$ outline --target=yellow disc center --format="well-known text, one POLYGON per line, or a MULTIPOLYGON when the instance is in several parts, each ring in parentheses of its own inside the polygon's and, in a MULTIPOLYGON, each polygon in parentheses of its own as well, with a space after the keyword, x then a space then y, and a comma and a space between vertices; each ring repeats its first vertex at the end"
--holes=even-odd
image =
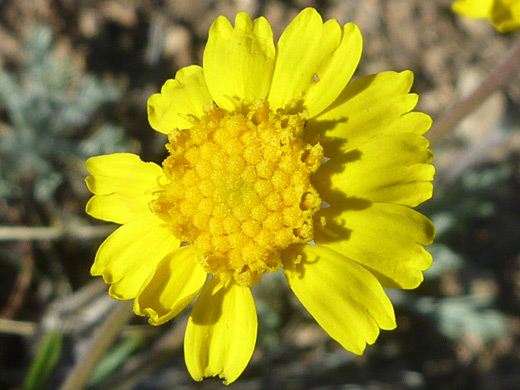
POLYGON ((265 271, 275 271, 281 267, 280 251, 295 243, 304 243, 313 240, 313 215, 320 207, 321 201, 315 189, 310 182, 310 174, 316 171, 323 158, 323 150, 320 144, 312 146, 303 141, 302 136, 305 123, 299 114, 292 115, 271 111, 265 101, 255 101, 245 113, 229 113, 213 106, 208 108, 205 115, 191 129, 172 131, 167 148, 170 154, 162 164, 167 180, 151 205, 152 210, 170 225, 174 235, 182 241, 197 246, 200 255, 198 260, 207 272, 214 274, 232 272, 235 280, 240 286, 253 286, 265 271))

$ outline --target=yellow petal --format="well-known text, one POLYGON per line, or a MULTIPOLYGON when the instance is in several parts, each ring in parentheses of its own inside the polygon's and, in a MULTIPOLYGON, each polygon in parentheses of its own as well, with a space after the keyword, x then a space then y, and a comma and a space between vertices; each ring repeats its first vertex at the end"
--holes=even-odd
POLYGON ((191 118, 201 118, 204 114, 203 108, 213 100, 206 85, 202 68, 194 65, 183 68, 176 73, 175 79, 167 80, 163 86, 160 94, 155 94, 150 97, 148 101, 148 116, 150 124, 153 129, 162 133, 169 134, 174 128, 185 129, 192 128, 192 122, 191 118))
POLYGON ((409 289, 417 287, 423 280, 422 272, 431 266, 432 256, 422 247, 433 242, 435 231, 430 221, 423 215, 405 206, 390 204, 372 203, 356 200, 346 200, 339 210, 332 207, 320 210, 316 216, 318 220, 323 217, 326 222, 325 229, 316 223, 314 239, 317 245, 325 246, 361 264, 373 273, 385 287, 402 288, 409 289))
POLYGON ((394 311, 391 303, 377 279, 367 270, 360 265, 332 250, 322 247, 311 245, 292 245, 283 253, 284 274, 292 290, 304 306, 326 332, 346 349, 357 354, 362 354, 367 344, 373 344, 378 337, 380 328, 390 330, 396 327, 394 311))
POLYGON ((163 174, 162 168, 154 163, 144 163, 137 155, 126 153, 118 153, 89 158, 86 163, 87 169, 92 176, 86 178, 87 187, 94 195, 87 204, 86 212, 95 218, 122 224, 153 215, 147 204, 153 199, 152 190, 156 187, 159 179, 163 174))
POLYGON ((120 227, 107 238, 99 247, 91 272, 92 276, 102 275, 105 282, 112 285, 109 292, 112 297, 118 299, 131 299, 135 297, 144 281, 148 278, 149 274, 155 271, 160 261, 168 254, 180 246, 180 242, 171 233, 167 226, 157 217, 152 216, 128 223, 120 227))
POLYGON ((319 168, 313 179, 313 183, 324 200, 333 206, 340 207, 346 196, 350 198, 359 198, 372 202, 395 203, 414 207, 432 197, 433 187, 431 183, 433 179, 435 170, 433 166, 429 164, 433 158, 432 154, 428 147, 428 140, 421 136, 411 133, 400 133, 393 135, 383 135, 371 138, 370 142, 365 143, 343 155, 334 157, 319 168))
POLYGON ((496 27, 498 31, 503 33, 512 31, 520 29, 520 1, 516 0, 496 0, 493 5, 490 19, 492 24, 496 27))
POLYGON ((232 112, 235 108, 234 100, 239 99, 245 99, 249 101, 257 99, 264 99, 267 95, 270 86, 275 56, 275 51, 271 27, 265 18, 261 17, 253 21, 245 12, 239 12, 236 17, 234 29, 228 20, 222 16, 217 19, 210 28, 208 41, 204 53, 203 63, 205 79, 212 97, 219 107, 232 112))
POLYGON ((195 297, 199 292, 205 283, 207 274, 196 260, 196 253, 193 246, 189 245, 180 248, 165 257, 142 285, 140 290, 134 303, 134 311, 137 315, 148 316, 150 325, 160 325, 170 320, 183 310, 195 297))
POLYGON ((303 106, 308 112, 308 118, 314 117, 330 105, 338 96, 352 76, 360 60, 362 49, 362 37, 358 27, 351 23, 345 25, 342 29, 336 20, 330 20, 324 24, 318 12, 310 7, 301 12, 290 24, 282 35, 278 43, 276 61, 272 84, 268 100, 272 109, 282 108, 287 105, 298 104, 298 100, 303 99, 303 106))
POLYGON ((188 322, 185 336, 184 349, 187 368, 194 380, 199 381, 206 377, 218 376, 224 379, 224 384, 230 384, 238 378, 247 365, 253 353, 256 341, 257 329, 257 319, 255 305, 249 288, 237 286, 232 279, 224 282, 217 277, 213 277, 204 288, 193 309, 188 322))
POLYGON ((453 11, 455 12, 471 18, 487 18, 489 17, 494 0, 460 0, 455 2, 452 6, 453 11))
POLYGON ((424 113, 412 113, 405 115, 416 106, 418 98, 416 94, 408 94, 413 83, 413 73, 409 71, 398 73, 388 71, 357 79, 346 87, 336 101, 325 111, 317 117, 308 121, 306 129, 308 139, 314 139, 318 136, 324 148, 327 157, 333 158, 332 152, 346 152, 366 142, 376 135, 409 132, 424 134, 431 126, 431 119, 424 113))

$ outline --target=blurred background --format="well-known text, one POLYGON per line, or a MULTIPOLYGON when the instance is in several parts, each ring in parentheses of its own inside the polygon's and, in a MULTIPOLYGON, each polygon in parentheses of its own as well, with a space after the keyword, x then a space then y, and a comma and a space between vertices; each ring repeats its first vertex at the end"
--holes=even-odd
MULTIPOLYGON (((315 6, 325 18, 358 23, 364 38, 364 53, 355 78, 384 70, 412 70, 415 74, 414 92, 420 93, 419 109, 437 118, 476 87, 507 54, 520 33, 500 35, 485 21, 463 19, 450 11, 451 0, 295 0, 291 1, 271 0, 105 0, 5 0, 0 2, 0 389, 58 389, 86 349, 93 333, 114 307, 103 282, 90 276, 89 270, 100 242, 115 228, 88 217, 83 210, 90 195, 84 185, 86 157, 121 151, 138 153, 146 160, 160 163, 166 155, 164 136, 151 130, 146 117, 146 100, 183 66, 200 64, 209 26, 219 14, 232 19, 242 9, 255 17, 266 16, 277 38, 292 18, 305 6, 315 6)), ((419 209, 433 219, 439 236, 429 249, 435 260, 421 287, 412 291, 388 291, 396 309, 398 329, 383 333, 361 358, 345 351, 327 336, 290 293, 281 273, 267 275, 254 289, 259 317, 258 345, 249 366, 232 388, 245 389, 393 390, 398 389, 520 389, 520 79, 518 75, 505 88, 489 97, 482 106, 434 145, 437 172, 434 198, 419 209)), ((164 326, 152 327, 143 319, 134 316, 92 374, 88 389, 221 389, 220 379, 193 382, 185 368, 182 349, 186 312, 164 326)))

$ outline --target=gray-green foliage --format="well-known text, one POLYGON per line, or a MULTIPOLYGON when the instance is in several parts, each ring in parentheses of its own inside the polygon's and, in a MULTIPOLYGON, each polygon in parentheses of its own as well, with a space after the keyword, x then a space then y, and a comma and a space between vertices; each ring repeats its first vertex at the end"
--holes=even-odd
MULTIPOLYGON (((514 171, 510 166, 504 164, 476 168, 465 172, 458 184, 440 190, 426 208, 426 213, 430 216, 436 227, 437 233, 436 243, 427 248, 434 260, 431 268, 425 272, 425 280, 430 281, 438 279, 445 272, 461 273, 471 263, 475 266, 473 258, 456 251, 465 249, 463 244, 460 249, 453 248, 453 242, 463 243, 476 220, 488 220, 494 217, 497 212, 496 202, 493 198, 498 188, 503 188, 505 182, 514 171)), ((392 297, 396 305, 411 308, 417 312, 430 317, 437 325, 440 332, 445 336, 454 340, 460 340, 467 335, 471 335, 483 343, 495 341, 510 330, 506 314, 494 308, 495 303, 492 298, 469 292, 464 295, 451 297, 436 297, 409 295, 398 292, 392 292, 392 297)))
POLYGON ((491 195, 499 188, 503 187, 503 183, 512 175, 514 168, 507 164, 502 164, 470 170, 464 173, 459 183, 446 186, 442 188, 436 187, 435 197, 424 207, 426 214, 430 216, 437 230, 437 243, 449 237, 453 237, 462 234, 470 228, 476 219, 482 220, 492 218, 497 210, 491 195))
POLYGON ((440 277, 443 272, 450 271, 458 270, 463 267, 464 263, 462 256, 452 250, 449 246, 439 243, 435 243, 427 248, 434 260, 430 268, 423 273, 426 280, 436 279, 440 277))
POLYGON ((495 342, 509 332, 509 323, 505 314, 494 308, 494 301, 488 297, 473 293, 452 297, 435 297, 414 295, 402 290, 386 290, 389 296, 396 307, 413 311, 429 319, 435 323, 440 333, 453 340, 460 341, 466 336, 471 336, 482 343, 495 342))
POLYGON ((460 340, 469 335, 483 343, 494 342, 509 331, 509 326, 507 318, 504 314, 498 310, 494 309, 494 302, 487 297, 476 294, 470 294, 461 296, 440 298, 424 297, 412 298, 408 297, 404 300, 408 306, 416 310, 416 311, 433 319, 437 325, 440 332, 445 336, 454 340, 460 340))
POLYGON ((469 295, 450 298, 445 298, 439 301, 436 306, 435 318, 438 322, 439 328, 443 334, 452 339, 459 340, 466 335, 471 335, 484 343, 496 341, 502 335, 508 332, 509 328, 506 316, 501 312, 492 308, 492 302, 488 302, 476 295, 469 295))
POLYGON ((116 87, 102 82, 98 77, 84 73, 72 64, 70 60, 57 58, 54 52, 51 30, 42 26, 33 32, 32 37, 26 44, 27 61, 17 72, 0 71, 0 109, 6 113, 9 121, 7 129, 3 130, 0 139, 0 196, 18 198, 26 188, 22 188, 23 183, 29 183, 34 192, 33 196, 39 201, 43 201, 52 196, 58 186, 63 180, 63 169, 71 159, 77 158, 82 159, 97 154, 130 150, 130 145, 121 128, 111 125, 102 125, 88 137, 86 133, 92 133, 93 117, 102 105, 119 100, 120 92, 116 87))

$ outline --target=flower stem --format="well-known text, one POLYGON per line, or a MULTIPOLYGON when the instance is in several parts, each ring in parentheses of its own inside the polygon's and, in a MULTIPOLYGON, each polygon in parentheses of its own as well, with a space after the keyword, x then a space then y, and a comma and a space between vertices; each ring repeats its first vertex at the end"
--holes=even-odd
POLYGON ((467 115, 475 109, 488 97, 493 93, 504 86, 506 83, 520 71, 520 37, 507 56, 501 63, 497 65, 479 87, 468 96, 446 112, 439 120, 435 121, 431 129, 428 133, 428 137, 432 144, 438 143, 443 137, 467 115))
POLYGON ((47 227, 7 226, 0 226, 0 241, 23 241, 27 240, 36 241, 41 241, 61 239, 65 237, 75 239, 97 239, 105 237, 114 231, 114 227, 108 226, 72 225, 57 223, 56 225, 47 227))
POLYGON ((104 322, 95 333, 87 350, 84 354, 82 359, 75 366, 62 386, 60 390, 83 390, 85 387, 93 371, 107 350, 113 343, 120 334, 124 325, 129 321, 133 314, 132 309, 133 301, 118 302, 113 311, 109 314, 104 322))

